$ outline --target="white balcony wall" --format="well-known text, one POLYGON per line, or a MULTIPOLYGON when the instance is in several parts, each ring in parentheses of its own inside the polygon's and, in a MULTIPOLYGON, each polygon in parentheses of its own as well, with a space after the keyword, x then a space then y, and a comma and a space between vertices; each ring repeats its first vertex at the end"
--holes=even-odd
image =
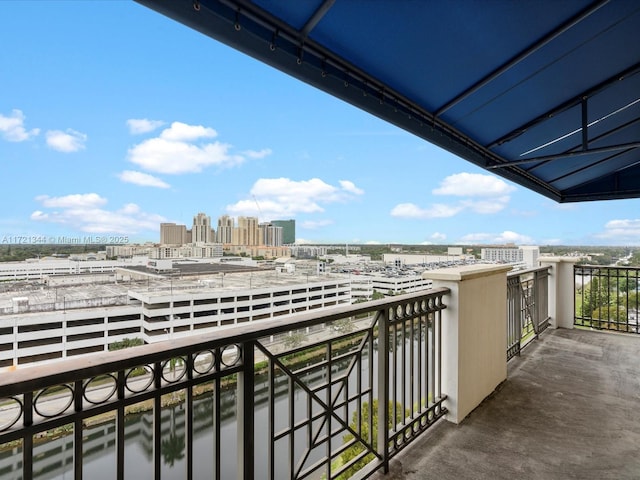
POLYGON ((512 266, 471 265, 452 268, 428 271, 423 274, 425 278, 433 279, 433 288, 446 287, 452 291, 446 298, 447 308, 443 311, 442 322, 442 389, 448 396, 445 404, 449 411, 446 418, 453 423, 459 423, 507 378, 507 359, 506 304, 507 300, 506 275, 512 266))
POLYGON ((574 324, 575 301, 574 286, 574 265, 581 259, 574 257, 553 257, 549 256, 537 258, 541 266, 547 266, 551 267, 549 282, 549 297, 548 301, 549 309, 550 325, 554 328, 565 328, 572 329, 574 324))

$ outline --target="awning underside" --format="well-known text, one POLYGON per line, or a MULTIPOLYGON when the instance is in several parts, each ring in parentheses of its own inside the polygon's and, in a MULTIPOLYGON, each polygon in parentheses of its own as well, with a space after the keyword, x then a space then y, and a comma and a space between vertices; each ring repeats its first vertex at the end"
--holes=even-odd
POLYGON ((143 4, 446 149, 462 158, 560 202, 640 197, 640 3, 635 0, 587 1, 412 1, 382 0, 366 2, 351 0, 257 1, 207 0, 137 0, 143 4))

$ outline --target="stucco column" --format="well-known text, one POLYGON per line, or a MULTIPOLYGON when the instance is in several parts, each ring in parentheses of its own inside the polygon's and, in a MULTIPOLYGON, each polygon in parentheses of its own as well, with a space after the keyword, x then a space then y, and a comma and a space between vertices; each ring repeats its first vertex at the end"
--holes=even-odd
POLYGON ((538 257, 539 266, 550 266, 549 295, 548 302, 550 321, 550 325, 554 328, 573 328, 574 322, 574 309, 575 305, 574 282, 574 266, 580 259, 576 257, 538 257))
POLYGON ((513 267, 501 265, 470 265, 462 267, 425 271, 423 277, 433 280, 433 287, 448 287, 452 292, 444 298, 447 307, 442 313, 442 389, 447 398, 445 405, 449 411, 446 418, 453 423, 459 423, 507 378, 507 361, 506 357, 507 341, 507 285, 506 274, 513 267))

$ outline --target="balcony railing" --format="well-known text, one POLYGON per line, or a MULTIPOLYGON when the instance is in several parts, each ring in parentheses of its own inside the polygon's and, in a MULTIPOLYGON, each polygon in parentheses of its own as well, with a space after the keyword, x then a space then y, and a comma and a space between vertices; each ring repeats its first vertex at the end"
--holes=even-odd
POLYGON ((536 338, 549 324, 548 304, 549 294, 549 266, 535 269, 510 273, 507 277, 507 360, 520 354, 522 348, 530 341, 536 338))
POLYGON ((439 289, 330 310, 305 313, 295 318, 258 322, 200 337, 181 339, 18 370, 0 376, 0 477, 30 479, 48 477, 55 471, 81 478, 205 478, 284 479, 365 477, 379 469, 387 470, 389 460, 445 414, 441 384, 441 314, 448 289, 439 289), (94 461, 96 451, 101 451, 101 461, 94 461))
POLYGON ((640 334, 638 318, 640 308, 638 299, 640 272, 640 268, 626 267, 574 266, 575 284, 575 314, 574 325, 602 330, 610 330, 640 334))

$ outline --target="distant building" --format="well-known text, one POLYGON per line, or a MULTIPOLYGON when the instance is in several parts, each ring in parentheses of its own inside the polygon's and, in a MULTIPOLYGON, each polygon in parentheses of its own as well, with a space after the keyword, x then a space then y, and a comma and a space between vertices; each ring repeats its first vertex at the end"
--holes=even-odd
POLYGON ((456 263, 466 262, 473 259, 473 256, 463 255, 460 251, 460 254, 446 255, 411 254, 399 254, 395 253, 389 254, 383 254, 383 262, 388 265, 392 265, 397 268, 414 265, 445 264, 453 262, 456 263))
POLYGON ((23 280, 36 280, 45 281, 49 276, 65 275, 94 274, 113 273, 119 267, 142 264, 146 263, 146 257, 133 257, 132 259, 122 260, 116 260, 76 261, 69 259, 57 259, 55 260, 43 259, 35 261, 17 262, 0 262, 0 282, 23 280))
MULTIPOLYGON (((0 293, 0 363, 0 369, 19 367, 96 352, 108 351, 108 344, 137 337, 147 343, 191 336, 195 337, 224 328, 262 320, 290 317, 296 313, 351 304, 351 287, 349 279, 334 276, 280 275, 272 271, 254 273, 236 273, 195 279, 164 278, 156 272, 145 282, 88 286, 84 288, 66 287, 26 293, 19 297, 0 293)), ((164 262, 155 261, 155 268, 164 262)))
POLYGON ((193 243, 195 244, 179 245, 181 246, 171 245, 162 245, 154 247, 150 247, 147 251, 150 259, 190 258, 215 258, 223 256, 223 248, 222 244, 210 243, 193 243))
POLYGON ((528 268, 534 268, 538 266, 539 248, 538 246, 519 246, 523 253, 523 260, 528 268))
POLYGON ((188 238, 186 226, 178 224, 172 223, 160 223, 160 243, 163 244, 178 245, 182 245, 186 243, 190 243, 190 238, 188 238))
POLYGON ((259 242, 258 217, 248 217, 240 216, 237 220, 237 225, 234 229, 231 243, 234 245, 253 246, 257 246, 261 243, 259 242))
POLYGON ((214 243, 214 230, 212 229, 210 216, 209 216, 204 213, 199 213, 193 218, 192 236, 191 243, 214 243))
POLYGON ((283 244, 291 244, 295 243, 296 236, 295 233, 295 220, 291 219, 292 220, 272 220, 271 224, 277 227, 282 227, 282 240, 283 244))
POLYGON ((228 215, 224 215, 218 218, 218 224, 216 234, 216 243, 227 244, 227 245, 232 243, 233 236, 233 232, 235 225, 234 219, 228 215))
POLYGON ((129 244, 125 245, 110 245, 106 246, 106 254, 108 258, 130 258, 134 256, 144 256, 148 255, 148 249, 154 244, 147 244, 143 245, 135 244, 129 244))
POLYGON ((356 298, 368 296, 370 299, 374 291, 387 295, 396 295, 406 293, 411 293, 432 288, 432 280, 428 279, 423 279, 421 275, 415 273, 411 275, 390 275, 370 273, 349 276, 352 286, 352 297, 356 298))
POLYGON ((259 224, 260 245, 269 246, 279 247, 283 245, 283 228, 278 226, 274 226, 273 224, 267 222, 259 224))
POLYGON ((523 246, 519 247, 497 247, 481 248, 481 259, 488 262, 522 264, 528 268, 533 268, 538 266, 537 261, 539 254, 539 247, 535 246, 523 246))
POLYGON ((311 258, 318 258, 316 257, 327 255, 327 246, 299 245, 290 245, 291 255, 296 257, 300 259, 311 258))
POLYGON ((278 247, 252 245, 232 245, 225 248, 225 252, 236 255, 243 255, 251 257, 262 257, 266 259, 273 259, 283 257, 290 257, 291 253, 289 248, 284 246, 278 247))

